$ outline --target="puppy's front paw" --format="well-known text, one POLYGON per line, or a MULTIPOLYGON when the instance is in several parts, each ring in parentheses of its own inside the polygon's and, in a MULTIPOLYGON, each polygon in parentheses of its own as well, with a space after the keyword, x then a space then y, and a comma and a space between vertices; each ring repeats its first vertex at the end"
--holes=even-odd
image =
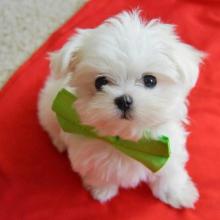
POLYGON ((118 187, 116 186, 106 186, 102 187, 90 187, 90 189, 89 189, 92 195, 92 197, 102 203, 104 203, 111 199, 112 198, 117 195, 118 191, 118 187))
POLYGON ((193 182, 189 179, 182 185, 178 185, 172 184, 166 185, 166 182, 163 186, 160 182, 160 184, 156 184, 152 186, 152 191, 155 196, 156 197, 175 208, 194 208, 194 203, 198 200, 199 196, 199 194, 193 182))

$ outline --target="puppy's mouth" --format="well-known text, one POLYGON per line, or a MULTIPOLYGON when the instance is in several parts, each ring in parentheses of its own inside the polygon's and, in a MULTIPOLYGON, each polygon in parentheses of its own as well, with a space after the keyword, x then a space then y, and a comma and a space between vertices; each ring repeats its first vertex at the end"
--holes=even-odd
POLYGON ((120 117, 121 119, 126 120, 132 120, 132 116, 130 112, 124 111, 123 111, 120 117))

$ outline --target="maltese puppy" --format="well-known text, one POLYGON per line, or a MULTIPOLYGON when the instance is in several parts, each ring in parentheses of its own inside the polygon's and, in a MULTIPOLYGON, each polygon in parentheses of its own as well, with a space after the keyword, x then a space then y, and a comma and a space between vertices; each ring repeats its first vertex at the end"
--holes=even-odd
POLYGON ((187 96, 197 81, 200 64, 204 54, 190 46, 182 42, 176 34, 173 25, 162 23, 156 19, 149 21, 142 20, 137 10, 132 12, 123 12, 116 16, 107 20, 95 29, 77 30, 77 34, 68 41, 61 50, 51 54, 50 58, 51 64, 51 72, 40 94, 38 108, 40 123, 48 133, 52 141, 59 152, 67 151, 72 168, 81 176, 83 184, 91 194, 93 198, 103 203, 116 196, 120 187, 126 188, 135 187, 142 181, 147 182, 154 196, 175 208, 193 208, 199 196, 198 192, 185 167, 188 157, 186 146, 187 133, 183 124, 187 122, 187 96), (58 91, 64 88, 77 95, 78 99, 75 103, 76 108, 80 116, 82 123, 95 127, 101 135, 118 135, 123 138, 133 140, 139 140, 146 130, 155 140, 162 135, 169 136, 171 147, 171 156, 165 166, 158 173, 153 173, 139 162, 123 154, 107 143, 100 140, 90 139, 74 134, 64 132, 58 124, 55 114, 51 109, 52 103, 58 91))

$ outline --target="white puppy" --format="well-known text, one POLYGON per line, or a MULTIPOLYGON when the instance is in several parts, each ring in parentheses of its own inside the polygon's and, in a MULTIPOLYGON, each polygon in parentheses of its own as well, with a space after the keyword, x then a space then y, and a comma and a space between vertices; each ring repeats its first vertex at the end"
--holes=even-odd
POLYGON ((49 134, 54 144, 60 152, 66 150, 73 169, 81 176, 84 185, 91 193, 93 197, 101 202, 105 202, 115 196, 118 192, 119 187, 135 187, 142 181, 147 182, 155 196, 164 202, 176 208, 187 207, 192 208, 199 197, 197 190, 185 168, 185 164, 188 159, 188 154, 186 148, 186 141, 187 133, 184 128, 184 124, 187 120, 187 96, 197 80, 199 68, 203 53, 180 41, 174 30, 174 25, 164 24, 157 20, 147 22, 142 20, 136 10, 132 12, 124 12, 108 20, 101 25, 94 29, 78 30, 76 35, 71 38, 61 50, 51 54, 51 72, 40 94, 39 105, 39 119, 42 126, 49 134), (140 163, 123 154, 104 142, 63 132, 57 122, 55 115, 51 109, 52 102, 58 92, 62 87, 77 94, 78 98, 76 107, 83 123, 94 126, 102 135, 118 135, 125 139, 138 140, 147 129, 153 139, 163 135, 169 136, 171 143, 171 157, 165 166, 155 175, 140 163))

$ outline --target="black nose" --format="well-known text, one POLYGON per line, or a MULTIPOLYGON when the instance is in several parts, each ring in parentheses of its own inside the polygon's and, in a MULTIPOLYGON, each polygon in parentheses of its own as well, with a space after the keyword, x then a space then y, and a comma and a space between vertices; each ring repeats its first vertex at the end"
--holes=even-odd
POLYGON ((125 95, 115 98, 114 102, 120 110, 124 111, 124 112, 130 109, 131 106, 133 102, 132 98, 128 95, 125 95))

